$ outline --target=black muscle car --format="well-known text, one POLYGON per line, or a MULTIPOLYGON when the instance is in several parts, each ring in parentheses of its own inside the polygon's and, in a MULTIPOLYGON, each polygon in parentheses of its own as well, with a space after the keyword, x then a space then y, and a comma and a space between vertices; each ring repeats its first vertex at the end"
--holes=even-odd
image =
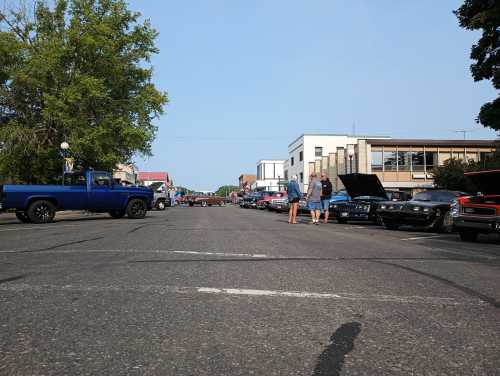
POLYGON ((453 219, 450 213, 451 204, 464 193, 445 190, 428 190, 416 194, 412 200, 403 203, 387 202, 380 202, 377 212, 386 228, 394 230, 398 229, 400 226, 405 225, 417 226, 436 231, 445 232, 450 232, 453 227, 453 219))
POLYGON ((352 200, 330 204, 330 210, 339 223, 343 224, 355 220, 360 220, 378 222, 377 213, 377 209, 380 202, 390 200, 393 192, 386 192, 377 176, 373 174, 367 174, 353 173, 355 174, 338 175, 352 200))

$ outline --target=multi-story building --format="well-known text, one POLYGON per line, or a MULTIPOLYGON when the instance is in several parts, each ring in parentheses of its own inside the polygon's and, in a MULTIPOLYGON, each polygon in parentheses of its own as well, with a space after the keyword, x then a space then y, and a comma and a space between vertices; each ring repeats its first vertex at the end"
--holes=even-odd
POLYGON ((251 189, 251 185, 254 183, 257 178, 257 176, 252 174, 241 174, 239 177, 239 185, 240 191, 248 191, 251 189))
POLYGON ((351 136, 344 134, 303 134, 288 145, 288 155, 286 175, 289 179, 292 175, 297 175, 299 183, 302 189, 307 188, 309 180, 309 174, 315 170, 311 168, 311 163, 321 163, 326 166, 327 163, 333 165, 337 158, 341 160, 346 156, 341 152, 337 153, 337 149, 341 148, 344 149, 349 145, 353 145, 357 143, 359 139, 390 139, 390 137, 384 136, 351 136), (329 158, 335 158, 335 160, 328 161, 329 158))
POLYGON ((310 172, 327 172, 336 190, 343 187, 337 175, 353 172, 377 174, 384 187, 409 191, 433 187, 432 168, 441 165, 447 160, 453 158, 467 160, 483 161, 487 156, 495 151, 495 140, 436 140, 414 139, 392 139, 388 137, 382 137, 334 135, 303 135, 289 145, 288 176, 296 174, 303 189, 307 189, 310 172))
POLYGON ((252 190, 261 190, 272 191, 279 190, 283 189, 285 182, 285 175, 284 168, 285 160, 260 160, 257 164, 257 178, 252 185, 252 190))

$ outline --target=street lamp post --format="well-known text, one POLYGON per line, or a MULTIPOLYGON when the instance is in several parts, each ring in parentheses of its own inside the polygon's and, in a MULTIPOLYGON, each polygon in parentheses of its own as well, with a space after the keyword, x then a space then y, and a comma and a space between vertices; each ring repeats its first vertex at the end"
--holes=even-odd
POLYGON ((349 160, 349 161, 350 169, 349 167, 350 173, 353 173, 353 158, 355 153, 353 145, 348 145, 348 151, 347 149, 349 160))
POLYGON ((69 143, 65 141, 60 144, 61 153, 63 157, 62 177, 62 185, 64 185, 64 176, 66 168, 65 169, 66 161, 67 151, 69 148, 69 143))

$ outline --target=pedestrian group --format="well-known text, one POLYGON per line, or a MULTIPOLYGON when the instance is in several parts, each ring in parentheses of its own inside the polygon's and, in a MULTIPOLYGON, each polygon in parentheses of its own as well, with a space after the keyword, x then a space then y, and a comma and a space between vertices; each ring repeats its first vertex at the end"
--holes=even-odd
MULTIPOLYGON (((330 201, 332 192, 332 185, 326 173, 321 173, 320 180, 314 171, 310 176, 310 182, 306 196, 307 206, 311 214, 311 224, 318 225, 321 213, 324 213, 324 223, 328 223, 330 201)), ((303 197, 299 187, 297 175, 293 175, 288 185, 289 217, 288 223, 293 224, 297 223, 296 218, 300 199, 303 197)))

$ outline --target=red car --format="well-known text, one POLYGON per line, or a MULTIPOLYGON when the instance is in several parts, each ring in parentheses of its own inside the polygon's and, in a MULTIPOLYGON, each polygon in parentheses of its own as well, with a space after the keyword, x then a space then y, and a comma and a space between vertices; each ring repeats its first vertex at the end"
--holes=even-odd
POLYGON ((256 202, 256 207, 259 209, 268 209, 270 204, 271 200, 279 198, 282 198, 287 196, 287 192, 279 192, 272 195, 267 196, 261 199, 256 202))
POLYGON ((491 171, 472 172, 464 174, 472 180, 480 192, 478 195, 461 197, 457 199, 457 203, 452 208, 452 214, 454 218, 454 226, 463 241, 476 241, 480 233, 498 233, 500 236, 500 170, 489 170, 491 171))

